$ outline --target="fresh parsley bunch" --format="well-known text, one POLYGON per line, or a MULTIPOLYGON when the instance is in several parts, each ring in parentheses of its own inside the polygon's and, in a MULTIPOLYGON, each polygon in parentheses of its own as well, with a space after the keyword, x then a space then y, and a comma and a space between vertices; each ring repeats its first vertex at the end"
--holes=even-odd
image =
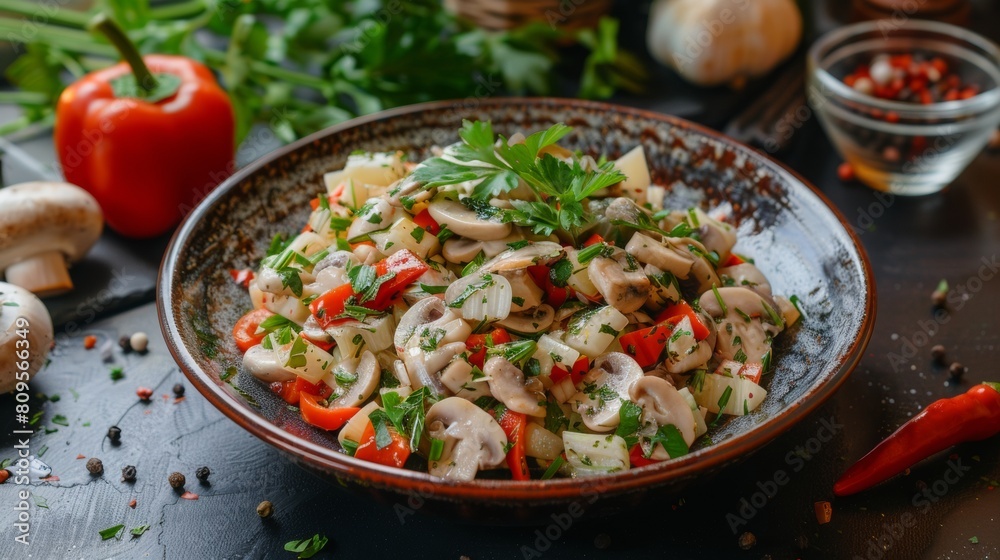
POLYGON ((564 231, 573 239, 593 218, 582 203, 596 192, 620 182, 627 178, 610 162, 604 162, 595 169, 586 171, 576 159, 570 163, 542 151, 565 137, 573 129, 561 123, 531 134, 521 142, 511 144, 503 135, 495 135, 490 122, 464 121, 459 134, 461 142, 448 148, 446 156, 431 158, 416 168, 410 178, 426 190, 475 180, 479 181, 465 202, 473 210, 503 213, 503 219, 528 228, 537 234, 547 236, 557 231, 564 231), (532 191, 534 200, 511 200, 512 210, 486 209, 490 200, 516 188, 523 183, 532 191))

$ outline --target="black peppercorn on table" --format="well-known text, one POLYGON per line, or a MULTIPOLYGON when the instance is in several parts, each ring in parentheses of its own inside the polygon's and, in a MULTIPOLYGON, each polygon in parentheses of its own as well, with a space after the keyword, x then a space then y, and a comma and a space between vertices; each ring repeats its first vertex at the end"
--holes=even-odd
MULTIPOLYGON (((60 325, 50 364, 32 382, 31 410, 40 412, 27 446, 53 470, 49 479, 23 488, 11 479, 0 485, 0 558, 292 558, 284 543, 321 534, 330 540, 317 558, 618 558, 994 558, 1000 554, 1000 440, 960 445, 882 486, 849 499, 833 499, 832 485, 838 474, 930 401, 964 392, 977 381, 1000 380, 994 357, 1000 349, 996 312, 1000 305, 1000 153, 983 153, 945 193, 918 199, 893 198, 835 178, 839 159, 812 118, 801 125, 790 150, 780 158, 826 193, 854 226, 870 255, 878 285, 878 321, 867 354, 845 386, 821 409, 745 461, 714 478, 619 517, 603 519, 578 518, 569 511, 538 527, 489 528, 425 515, 416 503, 379 504, 311 476, 222 416, 191 388, 178 397, 174 386, 188 384, 166 352, 151 299, 157 261, 166 241, 129 242, 107 233, 94 254, 75 270, 79 292, 51 305, 60 325), (150 335, 147 353, 123 352, 118 339, 138 331, 150 335), (947 311, 934 311, 930 296, 942 278, 950 283, 947 311), (814 507, 831 501, 832 520, 820 525, 814 507), (949 365, 956 360, 965 367, 961 381, 950 382, 949 365), (27 515, 27 544, 16 543, 21 515, 27 515), (931 348, 940 343, 946 351, 943 363, 933 363, 931 348), (87 461, 100 458, 104 474, 90 474, 87 461), (183 487, 172 488, 168 479, 175 471, 185 476, 183 487), (272 515, 262 520, 257 505, 270 500, 272 515), (83 336, 98 336, 96 348, 85 350, 83 336), (141 386, 152 390, 148 403, 136 396, 141 386), (121 429, 117 443, 107 436, 112 425, 121 429), (197 476, 200 467, 209 467, 208 477, 197 476), (22 506, 19 491, 31 491, 22 506)), ((654 106, 719 127, 752 99, 758 87, 716 112, 683 89, 654 106)), ((23 435, 14 434, 14 398, 0 396, 0 460, 15 457, 23 435)), ((997 39, 996 9, 982 5, 978 25, 997 39)), ((50 157, 45 138, 24 146, 38 158, 50 157)), ((818 10, 817 21, 831 15, 818 10)))

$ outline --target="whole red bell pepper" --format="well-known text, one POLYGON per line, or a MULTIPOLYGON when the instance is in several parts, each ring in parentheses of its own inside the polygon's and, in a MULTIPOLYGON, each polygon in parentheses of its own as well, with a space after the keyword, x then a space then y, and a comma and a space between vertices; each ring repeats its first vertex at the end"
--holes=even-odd
POLYGON ((965 393, 951 398, 935 401, 903 425, 845 472, 834 485, 834 493, 838 496, 846 496, 865 490, 898 474, 919 461, 959 443, 985 439, 1000 433, 1000 383, 983 383, 973 387, 965 393))
POLYGON ((234 171, 234 113, 227 94, 220 88, 210 70, 198 62, 180 56, 152 55, 142 57, 117 25, 107 17, 99 16, 91 26, 105 34, 126 61, 86 75, 65 89, 58 100, 54 134, 55 146, 65 179, 84 188, 98 200, 109 227, 127 237, 146 238, 168 232, 203 196, 234 171))

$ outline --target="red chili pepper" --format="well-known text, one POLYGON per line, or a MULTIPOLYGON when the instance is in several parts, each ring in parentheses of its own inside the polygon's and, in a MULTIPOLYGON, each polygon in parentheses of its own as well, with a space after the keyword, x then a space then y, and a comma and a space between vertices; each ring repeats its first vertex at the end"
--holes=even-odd
POLYGON ((196 61, 184 57, 160 55, 141 56, 120 28, 105 17, 93 26, 105 34, 127 61, 89 74, 67 87, 60 96, 56 109, 54 143, 66 180, 88 190, 99 202, 109 227, 127 237, 146 238, 162 234, 177 224, 185 213, 234 170, 234 113, 227 94, 219 87, 211 70, 196 61))
POLYGON ((917 462, 959 443, 985 439, 1000 433, 1000 383, 983 383, 973 387, 964 394, 936 401, 908 421, 845 472, 834 485, 834 493, 838 496, 846 496, 865 490, 894 476, 917 462))
POLYGON ((362 441, 354 453, 354 457, 375 463, 402 468, 411 453, 410 445, 408 439, 400 434, 392 427, 388 427, 388 431, 392 439, 388 445, 380 449, 376 446, 374 428, 371 422, 368 422, 362 436, 362 441))
POLYGON ((474 334, 470 335, 466 342, 466 347, 471 353, 468 358, 469 363, 481 369, 483 368, 487 351, 487 337, 493 346, 506 343, 513 341, 508 332, 501 328, 496 328, 488 334, 474 334))
MULTIPOLYGON (((377 277, 382 277, 391 272, 395 276, 381 284, 375 298, 357 305, 373 310, 384 311, 401 296, 403 290, 410 285, 429 269, 427 264, 409 250, 403 249, 378 262, 374 265, 377 277)), ((310 304, 310 309, 323 329, 351 319, 338 318, 344 311, 350 297, 358 295, 350 284, 344 284, 321 295, 310 304)))
POLYGON ((501 415, 496 418, 499 424, 506 434, 511 447, 506 456, 506 460, 514 480, 529 480, 530 476, 526 460, 526 414, 516 412, 504 407, 501 415))
POLYGON ((676 316, 681 315, 689 317, 692 327, 692 332, 698 342, 703 340, 709 336, 710 332, 707 326, 702 322, 702 318, 691 307, 688 303, 682 301, 663 309, 656 318, 657 323, 661 323, 672 320, 676 316))
POLYGON ((441 230, 440 225, 436 222, 427 209, 424 209, 413 217, 413 222, 417 225, 434 235, 437 235, 441 230))
POLYGON ((265 335, 264 333, 257 334, 260 323, 275 314, 266 309, 263 308, 259 309, 255 309, 247 313, 238 320, 234 326, 232 334, 237 347, 244 353, 254 346, 261 343, 265 335))
POLYGON ((360 408, 354 407, 347 407, 329 408, 319 404, 320 398, 315 395, 300 392, 299 399, 299 404, 303 419, 310 424, 326 430, 338 430, 360 410, 360 408))

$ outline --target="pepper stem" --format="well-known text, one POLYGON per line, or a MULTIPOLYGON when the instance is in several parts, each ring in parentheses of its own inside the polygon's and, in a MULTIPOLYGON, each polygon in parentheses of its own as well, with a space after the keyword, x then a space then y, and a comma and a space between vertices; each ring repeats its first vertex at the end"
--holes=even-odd
POLYGON ((990 387, 998 392, 1000 392, 1000 383, 996 382, 983 382, 982 384, 990 387))
POLYGON ((157 87, 158 82, 154 75, 147 66, 138 50, 120 26, 112 19, 104 13, 99 13, 87 24, 90 30, 102 34, 115 48, 130 67, 141 92, 149 93, 157 87))

